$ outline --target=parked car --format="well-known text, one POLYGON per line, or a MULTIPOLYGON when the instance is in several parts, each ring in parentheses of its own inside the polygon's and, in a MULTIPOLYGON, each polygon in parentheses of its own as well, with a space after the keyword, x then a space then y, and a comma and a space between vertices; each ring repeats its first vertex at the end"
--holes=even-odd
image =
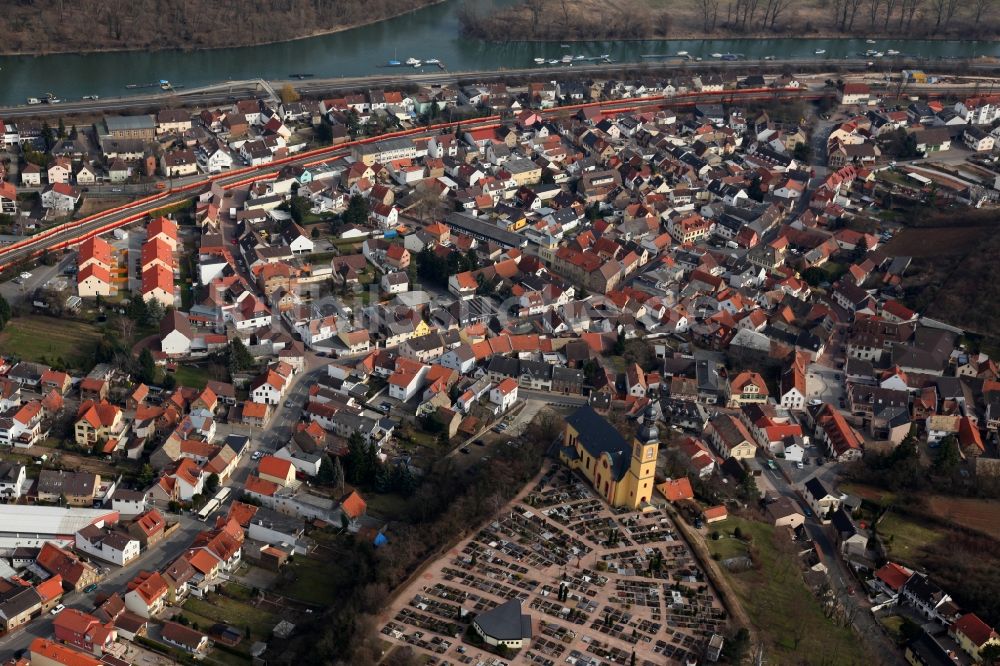
POLYGON ((804 467, 804 465, 802 461, 798 461, 796 465, 798 469, 803 469, 804 467))
POLYGON ((85 593, 89 593, 93 592, 97 589, 97 585, 96 583, 92 583, 84 588, 83 591, 85 593))
POLYGON ((466 454, 470 454, 471 450, 466 446, 464 446, 459 449, 461 453, 466 454))
POLYGON ((59 604, 50 610, 50 614, 54 616, 57 615, 67 608, 63 604, 59 604))
POLYGON ((481 447, 485 446, 485 442, 481 439, 477 439, 472 443, 474 444, 481 447))

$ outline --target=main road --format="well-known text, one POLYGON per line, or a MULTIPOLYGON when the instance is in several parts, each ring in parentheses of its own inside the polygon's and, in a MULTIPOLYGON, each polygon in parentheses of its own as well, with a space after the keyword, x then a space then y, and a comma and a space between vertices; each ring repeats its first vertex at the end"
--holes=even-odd
POLYGON ((830 59, 810 58, 794 58, 779 60, 690 60, 677 57, 627 63, 594 62, 483 71, 445 71, 426 73, 405 73, 409 68, 392 68, 388 74, 350 77, 271 80, 255 79, 223 82, 187 90, 90 100, 77 100, 29 106, 23 105, 0 107, 0 118, 31 117, 97 113, 141 109, 167 105, 202 105, 225 104, 239 97, 259 94, 269 96, 274 89, 290 84, 303 95, 322 96, 352 90, 419 85, 452 85, 464 80, 485 81, 526 77, 551 77, 583 75, 617 75, 644 70, 715 71, 722 69, 756 73, 795 71, 832 72, 899 71, 903 69, 932 69, 937 72, 975 73, 985 75, 996 72, 1000 67, 990 62, 902 57, 873 60, 865 58, 830 59))

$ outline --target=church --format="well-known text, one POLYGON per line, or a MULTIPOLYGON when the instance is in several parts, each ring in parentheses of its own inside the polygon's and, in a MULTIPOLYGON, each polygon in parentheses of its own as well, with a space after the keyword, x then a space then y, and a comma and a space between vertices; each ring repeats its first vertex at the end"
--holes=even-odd
POLYGON ((611 506, 622 508, 638 509, 650 500, 653 490, 659 442, 656 424, 656 410, 652 402, 643 414, 642 423, 631 445, 618 432, 611 424, 587 405, 581 407, 568 417, 565 422, 560 458, 571 469, 579 471, 611 506))

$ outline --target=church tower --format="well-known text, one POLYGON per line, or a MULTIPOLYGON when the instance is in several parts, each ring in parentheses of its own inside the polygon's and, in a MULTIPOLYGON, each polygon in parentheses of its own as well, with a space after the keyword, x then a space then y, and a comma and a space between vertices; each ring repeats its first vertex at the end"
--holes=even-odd
POLYGON ((649 501, 652 495, 654 485, 659 443, 658 430, 656 426, 657 410, 651 402, 643 414, 642 423, 633 442, 632 456, 628 478, 631 485, 629 503, 633 508, 637 508, 643 503, 649 501))

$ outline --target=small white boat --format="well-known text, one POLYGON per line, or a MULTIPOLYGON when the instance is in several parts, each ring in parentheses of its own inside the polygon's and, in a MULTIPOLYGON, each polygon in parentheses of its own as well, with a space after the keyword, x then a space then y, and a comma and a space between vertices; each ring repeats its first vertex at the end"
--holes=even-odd
POLYGON ((425 61, 423 62, 426 64, 433 64, 435 65, 440 63, 440 59, 433 58, 425 61))
POLYGON ((411 57, 404 62, 408 65, 411 65, 415 66, 420 64, 421 60, 411 57))
POLYGON ((574 57, 574 60, 579 61, 585 60, 587 56, 583 55, 578 55, 574 57))
POLYGON ((610 54, 601 54, 600 58, 606 60, 610 58, 610 54))
POLYGON ((678 56, 685 57, 689 55, 690 54, 686 51, 679 51, 677 54, 678 56))
POLYGON ((562 57, 561 62, 566 63, 572 62, 573 58, 571 55, 566 55, 562 57))
POLYGON ((867 39, 866 42, 868 44, 876 44, 876 41, 873 39, 867 39))
POLYGON ((712 53, 711 56, 713 58, 720 59, 722 58, 722 54, 720 53, 712 53))
POLYGON ((543 58, 534 58, 534 62, 537 64, 543 64, 547 61, 543 58))
POLYGON ((568 44, 560 44, 560 48, 568 49, 571 46, 568 44))
POLYGON ((774 61, 776 58, 776 56, 772 55, 768 55, 764 57, 765 62, 766 61, 774 61))
POLYGON ((826 52, 826 50, 824 49, 817 49, 815 52, 816 55, 824 55, 826 52))
POLYGON ((897 50, 890 49, 886 51, 886 54, 890 56, 895 56, 900 54, 901 53, 897 50))
POLYGON ((876 52, 874 55, 874 57, 879 58, 884 57, 885 54, 882 52, 876 52))
POLYGON ((553 59, 548 61, 549 64, 555 65, 560 63, 560 61, 556 59, 553 59))

